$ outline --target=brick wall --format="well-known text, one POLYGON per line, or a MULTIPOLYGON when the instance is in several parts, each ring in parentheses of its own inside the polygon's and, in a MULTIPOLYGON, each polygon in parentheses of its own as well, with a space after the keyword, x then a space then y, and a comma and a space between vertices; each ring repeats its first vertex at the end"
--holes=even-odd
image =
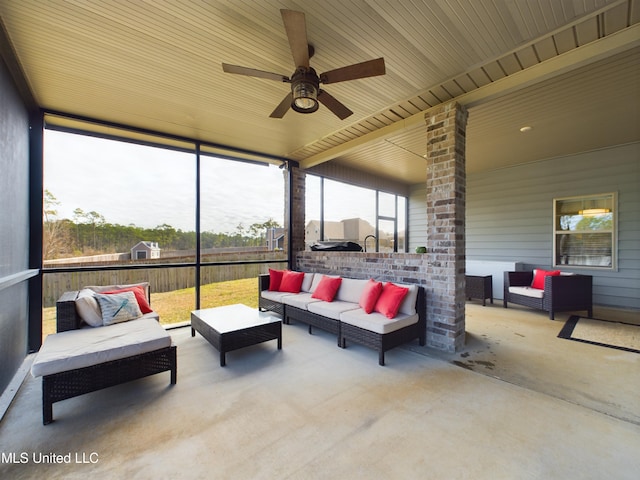
MULTIPOLYGON (((292 246, 291 251, 294 252, 305 250, 305 196, 306 176, 305 172, 296 166, 290 166, 288 173, 288 181, 285 181, 285 228, 290 236, 292 246)), ((295 255, 290 260, 290 268, 297 269, 295 255)), ((287 249, 288 237, 285 241, 285 251, 289 251, 287 249)))
POLYGON ((299 270, 334 275, 342 275, 346 277, 362 279, 374 278, 380 281, 386 281, 418 284, 426 287, 428 278, 426 266, 426 256, 420 254, 394 253, 325 252, 302 251, 296 253, 296 260, 299 270))
POLYGON ((294 167, 291 173, 291 193, 292 209, 292 236, 293 256, 290 267, 298 270, 365 279, 372 278, 382 281, 419 284, 424 287, 426 292, 427 346, 450 352, 462 349, 465 339, 465 279, 465 235, 464 231, 466 174, 465 169, 465 144, 467 111, 456 102, 436 107, 425 113, 425 140, 427 144, 427 254, 398 253, 392 254, 341 252, 318 252, 304 251, 304 172, 294 167))
POLYGON ((430 288, 427 305, 428 325, 427 338, 428 344, 449 351, 455 351, 463 347, 465 338, 465 205, 466 191, 465 146, 467 111, 455 102, 433 108, 426 113, 427 135, 427 255, 429 267, 428 272, 430 288))

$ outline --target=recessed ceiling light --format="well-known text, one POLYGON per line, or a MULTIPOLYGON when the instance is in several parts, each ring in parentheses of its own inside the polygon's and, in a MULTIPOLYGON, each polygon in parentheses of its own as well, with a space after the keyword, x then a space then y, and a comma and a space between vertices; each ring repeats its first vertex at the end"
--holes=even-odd
POLYGON ((531 131, 534 128, 530 126, 524 126, 520 128, 520 132, 524 133, 527 132, 531 131))

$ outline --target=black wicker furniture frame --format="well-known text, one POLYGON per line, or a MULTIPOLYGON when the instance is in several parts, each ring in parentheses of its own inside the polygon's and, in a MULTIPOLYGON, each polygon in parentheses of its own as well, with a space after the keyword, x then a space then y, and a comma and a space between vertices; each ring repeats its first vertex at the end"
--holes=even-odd
POLYGON ((336 335, 338 344, 340 347, 340 337, 341 321, 334 319, 295 307, 289 305, 285 305, 284 323, 289 324, 292 319, 301 323, 307 324, 309 334, 312 334, 313 327, 316 327, 328 332, 336 335))
POLYGON ((409 342, 417 338, 420 346, 426 345, 426 295, 423 287, 418 287, 418 293, 416 307, 419 318, 418 322, 395 331, 383 334, 364 329, 344 322, 340 322, 339 345, 342 348, 346 348, 348 341, 363 345, 378 351, 379 357, 379 365, 384 366, 385 362, 385 352, 391 349, 409 342))
POLYGON ((465 275, 465 294, 468 299, 472 299, 473 298, 482 300, 482 305, 486 307, 486 299, 489 298, 492 305, 493 303, 493 292, 492 275, 487 275, 483 276, 479 275, 465 275))
POLYGON ((542 298, 533 297, 509 292, 509 286, 531 286, 534 276, 534 271, 518 271, 516 272, 504 272, 504 288, 503 305, 506 309, 509 302, 548 312, 549 318, 553 320, 556 312, 569 311, 581 311, 586 310, 589 318, 593 317, 592 290, 592 276, 575 274, 569 275, 546 276, 544 284, 544 294, 542 298))
POLYGON ((165 348, 117 360, 107 362, 91 366, 44 376, 42 382, 43 406, 43 424, 50 424, 53 420, 53 403, 148 376, 167 371, 171 372, 171 385, 176 384, 177 377, 176 345, 165 348))
MULTIPOLYGON (((286 323, 284 312, 284 305, 282 304, 263 297, 259 294, 258 296, 259 300, 259 305, 258 307, 260 311, 271 311, 279 315, 283 318, 283 322, 286 323)), ((267 274, 258 275, 259 290, 258 291, 259 293, 264 290, 268 290, 270 281, 270 276, 267 274)))
MULTIPOLYGON (((43 424, 50 424, 53 420, 53 403, 148 376, 170 370, 170 384, 176 384, 177 378, 177 349, 174 344, 157 350, 81 368, 61 372, 43 376, 42 383, 43 411, 43 424)), ((80 328, 81 320, 76 311, 75 300, 79 292, 65 292, 56 303, 56 311, 57 333, 80 328)))

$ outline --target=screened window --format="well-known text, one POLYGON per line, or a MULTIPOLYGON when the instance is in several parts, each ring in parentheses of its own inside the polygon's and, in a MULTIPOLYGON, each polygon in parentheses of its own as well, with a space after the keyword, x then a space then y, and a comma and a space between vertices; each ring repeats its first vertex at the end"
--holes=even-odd
POLYGON ((128 264, 132 261, 148 263, 172 263, 195 260, 195 193, 196 171, 195 154, 77 134, 45 130, 44 142, 44 230, 43 247, 44 267, 128 264), (138 255, 140 242, 152 242, 159 255, 138 255))
MULTIPOLYGON (((203 156, 200 165, 201 199, 200 221, 201 239, 201 259, 202 263, 239 260, 264 260, 277 258, 286 259, 285 247, 286 233, 284 227, 284 182, 283 171, 274 165, 260 164, 203 156)), ((203 284, 210 283, 209 279, 203 278, 203 284)))
POLYGON ((616 268, 616 231, 617 201, 615 192, 588 196, 560 198, 554 200, 554 266, 573 266, 610 269, 616 268))
POLYGON ((375 235, 375 191, 331 180, 325 179, 324 184, 324 240, 333 241, 340 240, 351 241, 363 245, 366 237, 370 235, 375 235))
POLYGON ((360 244, 366 252, 406 252, 405 240, 406 218, 406 197, 348 184, 312 175, 306 175, 306 195, 305 199, 306 209, 305 243, 308 249, 315 243, 325 241, 350 241, 360 244))
POLYGON ((222 158, 212 153, 213 147, 180 140, 171 140, 168 146, 162 137, 148 135, 139 143, 46 129, 44 142, 43 287, 43 333, 55 332, 55 302, 63 291, 79 289, 86 285, 121 285, 142 282, 150 282, 152 308, 159 313, 162 323, 188 322, 190 310, 241 302, 257 308, 255 277, 271 266, 281 268, 287 263, 283 200, 285 180, 282 169, 261 161, 222 158))

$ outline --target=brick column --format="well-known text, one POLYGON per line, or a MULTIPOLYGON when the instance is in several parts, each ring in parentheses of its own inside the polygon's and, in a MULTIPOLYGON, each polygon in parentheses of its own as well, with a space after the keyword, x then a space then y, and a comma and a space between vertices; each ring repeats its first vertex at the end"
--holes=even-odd
POLYGON ((425 118, 427 126, 427 244, 428 277, 427 302, 427 341, 429 346, 451 352, 461 349, 465 341, 465 293, 464 289, 465 261, 465 194, 466 190, 465 145, 467 110, 455 102, 436 107, 426 112, 425 118))
POLYGON ((290 269, 296 269, 296 253, 305 249, 305 194, 306 174, 299 168, 295 162, 289 162, 289 170, 285 172, 285 229, 291 235, 285 241, 285 249, 289 248, 288 239, 291 238, 290 263, 290 269))

